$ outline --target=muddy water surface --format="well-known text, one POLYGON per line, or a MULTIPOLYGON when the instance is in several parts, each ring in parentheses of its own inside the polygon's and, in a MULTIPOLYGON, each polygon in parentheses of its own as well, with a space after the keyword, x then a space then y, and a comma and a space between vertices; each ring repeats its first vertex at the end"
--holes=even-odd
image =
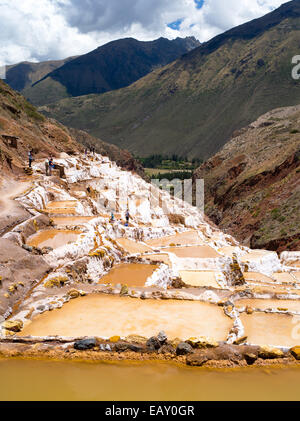
POLYGON ((299 378, 300 374, 300 368, 274 368, 266 370, 254 367, 250 368, 229 370, 211 370, 203 368, 193 368, 163 363, 105 363, 59 362, 31 360, 12 359, 8 360, 0 360, 0 399, 4 401, 23 400, 88 401, 212 401, 216 400, 227 401, 239 401, 243 400, 260 401, 264 400, 279 401, 300 400, 299 378))
POLYGON ((78 231, 60 230, 52 229, 50 230, 41 231, 31 237, 27 240, 27 244, 30 246, 42 248, 45 247, 51 247, 54 249, 65 245, 71 242, 75 242, 78 238, 82 231, 78 231))
POLYGON ((116 335, 123 337, 134 334, 150 337, 162 330, 166 332, 169 338, 187 339, 193 336, 209 336, 218 340, 225 340, 232 325, 231 319, 225 316, 222 309, 215 305, 196 301, 192 302, 172 300, 145 300, 101 294, 92 294, 85 297, 81 297, 66 304, 59 310, 54 310, 38 316, 21 332, 20 337, 29 335, 36 336, 58 335, 70 337, 77 336, 90 336, 109 337, 116 335))
POLYGON ((191 247, 172 247, 165 249, 165 251, 174 253, 177 257, 182 258, 215 258, 222 257, 221 255, 217 253, 214 249, 209 246, 193 246, 191 247))
POLYGON ((263 310, 271 308, 276 310, 277 308, 286 309, 290 311, 295 311, 300 313, 300 300, 283 300, 263 299, 243 299, 235 302, 236 307, 241 307, 250 306, 250 307, 259 309, 263 310))
POLYGON ((143 264, 136 264, 121 264, 115 267, 106 275, 100 279, 99 283, 101 284, 105 283, 118 284, 125 284, 129 286, 144 286, 148 277, 150 277, 153 273, 158 267, 157 265, 143 264))
POLYGON ((203 242, 198 235, 196 231, 190 231, 182 233, 181 233, 174 235, 156 239, 153 239, 146 242, 149 245, 153 247, 170 246, 171 244, 180 245, 187 245, 202 244, 203 242))
POLYGON ((240 317, 245 329, 245 335, 248 336, 247 342, 256 345, 265 345, 276 346, 291 347, 299 345, 300 340, 297 326, 294 322, 295 318, 293 316, 281 314, 254 313, 251 315, 247 315, 246 313, 242 313, 240 317))
POLYGON ((116 240, 118 245, 122 248, 127 252, 131 254, 135 254, 148 252, 148 251, 152 252, 153 251, 151 248, 144 245, 140 243, 129 239, 124 238, 120 238, 116 240))
POLYGON ((217 282, 215 277, 215 273, 211 271, 180 271, 180 275, 183 281, 184 282, 188 285, 194 286, 197 287, 208 286, 216 288, 220 288, 219 284, 217 282))
POLYGON ((95 217, 97 216, 76 216, 72 217, 56 217, 52 218, 55 225, 66 226, 74 226, 83 224, 87 223, 93 219, 97 218, 95 217))

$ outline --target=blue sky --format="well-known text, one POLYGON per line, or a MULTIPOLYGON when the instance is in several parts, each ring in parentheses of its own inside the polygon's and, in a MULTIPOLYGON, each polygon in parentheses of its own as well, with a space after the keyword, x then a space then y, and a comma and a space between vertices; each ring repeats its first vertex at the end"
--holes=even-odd
POLYGON ((0 65, 13 64, 22 61, 40 61, 60 59, 75 55, 86 53, 110 41, 121 38, 130 37, 146 41, 164 37, 171 39, 178 37, 193 36, 203 42, 233 27, 264 15, 288 0, 37 0, 0 0, 0 20, 1 24, 0 39, 0 65))

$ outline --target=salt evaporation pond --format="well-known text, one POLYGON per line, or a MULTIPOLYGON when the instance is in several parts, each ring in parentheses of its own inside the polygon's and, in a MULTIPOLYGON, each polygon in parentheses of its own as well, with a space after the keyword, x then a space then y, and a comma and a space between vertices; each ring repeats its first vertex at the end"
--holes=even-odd
POLYGON ((127 362, 91 363, 65 361, 61 362, 51 361, 16 359, 0 360, 0 400, 5 401, 111 401, 214 401, 299 401, 300 397, 299 381, 300 367, 279 367, 266 370, 258 367, 235 369, 220 370, 204 368, 178 366, 174 364, 154 362, 132 363, 127 362))
POLYGON ((281 309, 285 309, 292 312, 299 312, 300 314, 300 300, 285 300, 265 299, 242 299, 235 302, 236 307, 239 308, 249 306, 252 308, 256 308, 261 310, 272 309, 276 310, 280 308, 281 309))
POLYGON ((204 286, 209 287, 220 288, 220 287, 216 280, 215 276, 215 272, 209 271, 179 271, 180 275, 182 279, 185 284, 197 287, 202 287, 204 286))
POLYGON ((91 220, 96 218, 96 216, 73 216, 69 217, 56 217, 52 218, 53 220, 54 225, 67 226, 72 226, 81 225, 90 222, 91 220))
POLYGON ((170 339, 187 339, 194 336, 208 336, 220 341, 226 340, 233 323, 229 317, 225 316, 222 308, 212 304, 197 301, 159 300, 149 299, 145 300, 101 294, 93 294, 70 301, 58 310, 54 310, 37 316, 20 332, 19 336, 49 336, 56 335, 70 337, 90 336, 109 337, 116 335, 123 337, 133 334, 149 337, 155 335, 160 331, 164 330, 170 339))
POLYGON ((52 229, 48 230, 41 231, 31 237, 26 241, 29 246, 42 248, 45 247, 51 247, 54 249, 65 245, 71 242, 75 242, 78 238, 82 231, 63 230, 52 229))
POLYGON ((131 254, 138 254, 147 252, 151 251, 150 252, 154 251, 151 248, 144 245, 140 243, 129 239, 124 238, 120 238, 116 240, 118 245, 122 248, 127 252, 131 254))
POLYGON ((44 210, 47 212, 54 214, 66 214, 71 215, 76 214, 76 208, 78 204, 78 201, 74 200, 69 200, 71 201, 65 201, 49 202, 44 210))
POLYGON ((153 273, 158 267, 157 265, 143 264, 137 264, 133 263, 129 264, 124 263, 116 266, 111 269, 109 273, 101 278, 99 282, 101 284, 105 283, 118 284, 124 284, 128 286, 144 286, 147 280, 153 273))
POLYGON ((170 236, 154 239, 149 240, 146 242, 149 246, 156 247, 170 246, 171 244, 180 245, 189 245, 202 244, 203 242, 196 231, 187 231, 189 232, 185 232, 170 236))
POLYGON ((218 258, 223 257, 215 251, 212 247, 208 246, 192 246, 190 247, 172 247, 165 249, 166 252, 170 252, 175 254, 177 257, 182 258, 218 258))
MULTIPOLYGON (((275 347, 279 346, 291 348, 291 347, 299 345, 300 338, 298 333, 299 329, 294 322, 295 318, 291 315, 271 313, 264 313, 256 312, 250 315, 242 313, 240 317, 245 330, 245 334, 249 343, 262 346, 267 344, 275 347)), ((299 325, 299 318, 298 323, 299 325)))

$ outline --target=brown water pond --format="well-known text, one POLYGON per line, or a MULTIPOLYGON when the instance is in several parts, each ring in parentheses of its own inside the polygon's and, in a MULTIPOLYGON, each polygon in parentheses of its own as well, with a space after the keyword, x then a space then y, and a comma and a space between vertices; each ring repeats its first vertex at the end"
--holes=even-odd
POLYGON ((221 308, 212 304, 194 301, 164 300, 145 300, 101 294, 92 294, 71 301, 58 310, 54 310, 35 317, 32 322, 27 325, 19 335, 24 336, 30 335, 35 336, 59 335, 68 337, 79 336, 89 336, 110 337, 114 335, 125 337, 131 334, 136 334, 147 337, 151 337, 163 329, 171 340, 176 338, 187 339, 193 336, 209 336, 217 340, 225 340, 232 325, 231 319, 225 316, 221 308))
POLYGON ((118 284, 125 284, 129 286, 144 286, 146 281, 153 273, 158 267, 157 265, 145 264, 134 264, 136 263, 129 264, 125 264, 127 263, 118 265, 111 269, 109 273, 101 278, 99 282, 101 284, 105 283, 118 284))
POLYGON ((140 256, 146 259, 149 259, 150 261, 163 263, 168 265, 171 266, 171 262, 168 254, 163 254, 164 253, 160 254, 147 254, 140 256))
POLYGON ((27 240, 27 244, 30 246, 42 248, 45 247, 51 247, 54 249, 65 245, 71 242, 75 242, 78 238, 82 231, 59 230, 55 229, 51 229, 49 230, 41 231, 36 234, 32 236, 27 240))
POLYGON ((202 244, 203 242, 198 235, 199 234, 195 231, 190 231, 182 233, 181 233, 174 235, 156 239, 148 240, 146 243, 150 246, 155 247, 170 246, 171 244, 180 245, 189 245, 202 244))
POLYGON ((0 399, 4 401, 60 401, 64 400, 69 401, 213 401, 217 400, 226 401, 288 401, 300 399, 299 379, 300 367, 263 369, 255 367, 240 369, 223 370, 178 366, 174 364, 148 362, 143 364, 126 362, 118 363, 90 363, 65 361, 63 362, 15 359, 5 360, 0 360, 0 399))
POLYGON ((76 214, 76 209, 78 202, 79 201, 54 201, 48 203, 46 209, 45 207, 45 211, 54 214, 62 214, 71 215, 76 214))
POLYGON ((212 247, 208 246, 193 246, 191 247, 172 247, 165 249, 165 251, 173 253, 178 257, 181 258, 214 258, 223 257, 215 251, 212 247))
POLYGON ((122 248, 127 252, 131 254, 135 254, 149 252, 147 251, 151 252, 153 251, 151 248, 144 245, 140 243, 129 239, 124 238, 120 238, 116 240, 118 245, 122 248))
POLYGON ((96 218, 96 216, 74 216, 72 217, 55 217, 51 219, 53 219, 54 225, 63 226, 75 226, 87 223, 92 220, 96 218))
POLYGON ((265 310, 270 308, 275 310, 279 308, 284 309, 286 309, 290 311, 296 311, 300 313, 300 300, 285 300, 265 299, 243 299, 235 302, 236 307, 240 308, 242 307, 249 306, 253 308, 262 309, 260 310, 265 310))
POLYGON ((300 336, 298 332, 300 330, 295 323, 295 317, 288 315, 281 314, 259 313, 258 312, 250 315, 242 313, 240 317, 245 329, 245 335, 248 336, 247 342, 257 345, 263 345, 280 346, 291 347, 299 345, 300 341, 300 336))
POLYGON ((180 275, 183 281, 184 282, 188 285, 199 287, 205 286, 209 287, 220 288, 219 284, 217 282, 215 277, 215 273, 212 271, 180 271, 180 275))

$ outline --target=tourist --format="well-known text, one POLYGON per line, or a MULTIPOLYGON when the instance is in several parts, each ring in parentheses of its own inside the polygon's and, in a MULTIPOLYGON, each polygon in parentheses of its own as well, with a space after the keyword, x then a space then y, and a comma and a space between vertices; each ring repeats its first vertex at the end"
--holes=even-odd
POLYGON ((32 164, 33 158, 33 151, 31 150, 29 150, 28 155, 29 167, 30 169, 32 164))
POLYGON ((52 175, 52 171, 55 167, 54 163, 53 162, 53 158, 51 157, 49 161, 49 173, 50 177, 52 175))
POLYGON ((45 171, 47 177, 49 174, 49 163, 50 159, 49 159, 45 161, 45 171))
POLYGON ((129 220, 130 216, 129 211, 127 208, 125 216, 126 220, 126 222, 125 226, 128 226, 129 224, 129 220))
POLYGON ((115 220, 115 217, 113 212, 111 212, 111 216, 110 221, 112 224, 115 220))

